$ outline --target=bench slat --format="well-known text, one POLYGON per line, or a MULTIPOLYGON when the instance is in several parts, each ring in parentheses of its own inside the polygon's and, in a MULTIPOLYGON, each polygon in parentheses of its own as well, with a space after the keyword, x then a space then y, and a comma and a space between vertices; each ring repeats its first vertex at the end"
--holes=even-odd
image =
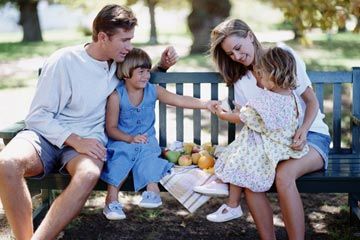
MULTIPOLYGON (((193 139, 194 143, 200 145, 201 143, 201 112, 199 109, 195 109, 194 111, 193 109, 193 139)), ((200 83, 197 83, 193 84, 193 97, 198 98, 202 97, 201 96, 201 90, 200 83)))
POLYGON ((333 148, 335 151, 339 151, 341 147, 341 98, 341 84, 337 83, 333 84, 333 119, 332 123, 333 127, 333 148))
POLYGON ((308 75, 311 80, 312 83, 352 83, 352 72, 344 71, 329 72, 325 71, 307 71, 308 75))
MULTIPOLYGON (((217 116, 213 114, 211 114, 211 143, 217 145, 218 143, 218 135, 219 125, 219 121, 217 116)), ((218 100, 218 84, 214 83, 211 83, 211 100, 218 100)))
MULTIPOLYGON (((229 144, 235 140, 236 134, 236 125, 232 123, 229 122, 228 125, 228 144, 229 144)), ((232 85, 230 88, 229 86, 228 99, 229 97, 230 101, 233 101, 234 99, 234 88, 232 85)))
MULTIPOLYGON (((167 123, 166 116, 166 104, 162 103, 159 103, 159 145, 162 147, 166 147, 167 143, 166 130, 167 123)), ((158 84, 161 86, 166 89, 166 84, 162 83, 163 84, 158 84)))
MULTIPOLYGON (((182 108, 177 107, 176 110, 176 140, 179 141, 183 142, 184 140, 184 109, 182 108)), ((183 84, 181 83, 176 83, 176 94, 181 95, 183 95, 183 84)))
POLYGON ((151 78, 150 82, 159 84, 160 83, 224 83, 220 74, 215 72, 171 72, 167 73, 157 72, 151 74, 151 78))
POLYGON ((323 106, 324 92, 323 85, 325 84, 319 83, 318 84, 314 84, 315 88, 316 97, 317 97, 319 103, 319 107, 322 113, 323 111, 323 106))
MULTIPOLYGON (((352 81, 353 79, 353 102, 352 113, 354 117, 360 118, 360 67, 354 67, 353 70, 352 81)), ((353 124, 352 129, 352 148, 354 152, 360 156, 360 126, 353 124)))

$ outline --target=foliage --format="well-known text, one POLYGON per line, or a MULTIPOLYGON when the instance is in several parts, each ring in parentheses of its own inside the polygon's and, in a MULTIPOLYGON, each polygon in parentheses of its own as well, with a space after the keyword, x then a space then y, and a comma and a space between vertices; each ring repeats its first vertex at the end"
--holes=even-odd
POLYGON ((356 6, 360 7, 352 2, 360 2, 359 0, 352 1, 350 0, 290 0, 292 1, 284 0, 271 0, 274 6, 279 8, 284 14, 285 18, 293 24, 294 32, 295 30, 296 37, 303 37, 305 30, 313 28, 319 28, 323 30, 329 30, 336 26, 344 27, 346 19, 348 18, 350 14, 357 14, 356 10, 357 10, 356 6))
MULTIPOLYGON (((104 5, 109 4, 114 4, 114 1, 108 0, 95 1, 79 0, 47 0, 51 3, 63 4, 71 8, 81 9, 85 12, 90 12, 98 9, 100 10, 104 5)), ((125 4, 125 0, 117 0, 116 3, 117 4, 123 5, 125 4)))
MULTIPOLYGON (((188 1, 178 0, 143 0, 143 2, 147 5, 150 3, 155 4, 153 5, 159 6, 163 8, 170 9, 174 9, 185 8, 189 6, 188 1)), ((137 3, 142 0, 126 0, 126 5, 133 5, 137 3)))

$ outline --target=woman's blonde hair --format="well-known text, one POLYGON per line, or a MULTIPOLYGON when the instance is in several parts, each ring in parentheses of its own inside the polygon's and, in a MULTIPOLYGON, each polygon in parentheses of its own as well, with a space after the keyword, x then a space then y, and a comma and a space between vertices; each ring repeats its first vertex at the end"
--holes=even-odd
POLYGON ((269 73, 271 81, 277 86, 284 89, 294 89, 297 87, 296 64, 295 59, 291 53, 278 47, 274 47, 269 49, 259 60, 257 64, 254 67, 256 71, 266 72, 267 75, 269 73))
POLYGON ((225 52, 222 48, 221 45, 225 38, 232 35, 235 35, 242 38, 246 38, 250 32, 253 36, 253 41, 255 53, 255 64, 261 53, 262 48, 260 43, 250 28, 246 23, 239 19, 231 19, 221 23, 213 29, 211 33, 210 52, 212 59, 221 75, 223 76, 224 80, 228 86, 232 85, 240 78, 245 75, 247 71, 252 69, 252 65, 247 67, 240 63, 233 61, 225 52))
POLYGON ((137 48, 133 48, 126 56, 123 62, 119 63, 117 69, 117 76, 119 79, 130 78, 132 77, 133 71, 134 69, 139 68, 151 69, 152 64, 149 56, 146 52, 141 49, 137 48))

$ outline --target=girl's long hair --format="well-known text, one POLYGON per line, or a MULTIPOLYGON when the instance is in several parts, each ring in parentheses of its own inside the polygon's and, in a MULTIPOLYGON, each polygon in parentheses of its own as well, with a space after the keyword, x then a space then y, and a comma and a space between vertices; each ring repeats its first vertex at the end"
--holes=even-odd
POLYGON ((231 35, 235 35, 242 38, 246 38, 250 32, 253 36, 253 41, 255 53, 255 64, 260 56, 261 56, 262 48, 260 43, 250 28, 246 23, 239 19, 231 19, 221 23, 213 29, 211 33, 210 52, 211 57, 221 75, 223 76, 224 80, 228 86, 232 85, 239 79, 246 74, 247 70, 252 70, 252 65, 247 67, 240 63, 233 61, 225 52, 222 48, 221 45, 225 38, 231 35))

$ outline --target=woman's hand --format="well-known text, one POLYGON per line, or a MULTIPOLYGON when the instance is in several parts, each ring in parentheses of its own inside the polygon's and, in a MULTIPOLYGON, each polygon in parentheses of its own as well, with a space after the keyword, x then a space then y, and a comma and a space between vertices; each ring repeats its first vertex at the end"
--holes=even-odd
POLYGON ((306 141, 308 130, 302 126, 297 129, 293 138, 293 142, 291 146, 292 149, 297 151, 301 151, 305 146, 306 145, 306 141))

